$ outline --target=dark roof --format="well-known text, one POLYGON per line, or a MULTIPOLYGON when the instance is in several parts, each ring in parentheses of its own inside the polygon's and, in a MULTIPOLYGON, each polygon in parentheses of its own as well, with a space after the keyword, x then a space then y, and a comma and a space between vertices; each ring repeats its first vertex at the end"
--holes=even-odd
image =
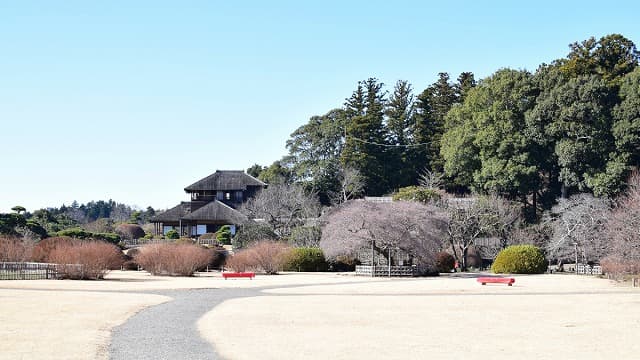
POLYGON ((236 171, 226 170, 217 170, 216 172, 188 186, 184 189, 186 192, 199 191, 213 191, 218 190, 222 191, 235 190, 246 190, 248 186, 253 186, 266 187, 265 183, 247 174, 241 170, 236 171))
POLYGON ((249 219, 238 211, 219 201, 213 201, 193 212, 184 216, 183 220, 206 221, 218 221, 235 224, 240 224, 245 222, 249 219))
POLYGON ((151 222, 177 222, 187 214, 189 213, 190 209, 190 203, 186 202, 183 202, 178 205, 172 208, 167 210, 162 213, 155 216, 150 219, 151 222))

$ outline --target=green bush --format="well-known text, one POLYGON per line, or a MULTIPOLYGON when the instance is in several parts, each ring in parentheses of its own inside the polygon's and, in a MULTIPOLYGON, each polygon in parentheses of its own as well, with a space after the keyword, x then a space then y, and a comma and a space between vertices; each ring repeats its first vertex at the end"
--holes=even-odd
POLYGON ((292 248, 285 257, 285 261, 283 267, 285 271, 317 272, 328 270, 328 264, 325 259, 323 252, 320 248, 315 248, 301 247, 299 248, 292 248))
POLYGON ((228 225, 223 225, 216 233, 216 238, 218 242, 224 245, 231 245, 231 237, 232 239, 231 231, 231 227, 228 225))
POLYGON ((179 233, 175 229, 171 229, 173 230, 170 230, 165 234, 166 238, 171 239, 179 239, 180 237, 179 233))
POLYGON ((441 196, 438 191, 417 186, 410 186, 408 187, 400 188, 392 197, 395 201, 399 200, 410 201, 414 201, 418 202, 427 203, 434 201, 440 200, 441 196))
POLYGON ((436 265, 438 272, 443 273, 452 272, 450 271, 454 269, 455 262, 455 258, 450 254, 446 252, 440 252, 436 254, 436 265))
POLYGON ((503 249, 497 256, 492 266, 492 272, 497 273, 533 274, 543 273, 546 271, 547 265, 543 254, 538 247, 531 245, 514 245, 503 249))

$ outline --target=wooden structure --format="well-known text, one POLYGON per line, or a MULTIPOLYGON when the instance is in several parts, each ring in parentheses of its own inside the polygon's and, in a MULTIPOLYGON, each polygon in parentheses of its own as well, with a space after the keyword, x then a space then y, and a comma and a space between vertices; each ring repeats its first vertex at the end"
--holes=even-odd
POLYGON ((355 272, 356 275, 368 276, 372 276, 381 277, 379 276, 396 277, 417 276, 417 268, 413 266, 392 266, 384 265, 380 266, 362 265, 356 265, 355 272))
POLYGON ((180 236, 197 237, 202 234, 216 232, 221 226, 230 225, 234 234, 236 226, 242 224, 249 219, 237 210, 243 203, 250 199, 267 186, 265 183, 241 171, 217 170, 216 172, 188 186, 184 190, 190 197, 190 201, 182 202, 176 206, 152 218, 150 222, 154 224, 154 234, 162 235, 173 229, 179 232, 180 236))

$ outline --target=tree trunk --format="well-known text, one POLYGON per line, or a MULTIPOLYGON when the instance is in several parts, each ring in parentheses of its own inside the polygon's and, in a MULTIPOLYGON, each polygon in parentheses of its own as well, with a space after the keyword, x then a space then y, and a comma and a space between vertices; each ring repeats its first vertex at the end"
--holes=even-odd
POLYGON ((467 270, 467 261, 468 251, 468 247, 464 247, 462 250, 462 261, 461 268, 463 272, 466 272, 467 270))

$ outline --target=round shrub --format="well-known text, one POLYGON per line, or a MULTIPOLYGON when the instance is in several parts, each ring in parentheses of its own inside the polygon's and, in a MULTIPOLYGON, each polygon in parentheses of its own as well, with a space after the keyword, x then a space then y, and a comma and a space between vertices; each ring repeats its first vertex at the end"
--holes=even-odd
POLYGON ((44 239, 37 243, 34 247, 32 254, 32 261, 37 262, 41 262, 46 263, 50 262, 50 256, 51 252, 59 247, 65 247, 69 246, 75 242, 73 238, 66 236, 59 236, 57 237, 52 237, 44 239))
POLYGON ((455 258, 450 254, 446 252, 440 252, 436 254, 436 265, 438 272, 442 273, 451 272, 454 268, 455 262, 455 258))
POLYGON ((544 273, 546 270, 546 262, 544 256, 538 247, 531 245, 514 245, 503 249, 497 256, 492 266, 492 272, 497 273, 533 274, 544 273))
POLYGON ((282 268, 287 271, 313 272, 328 271, 328 264, 321 249, 319 248, 300 247, 298 248, 292 248, 285 256, 285 260, 282 268))
POLYGON ((172 229, 173 230, 170 230, 165 234, 166 238, 171 239, 179 239, 180 237, 179 233, 176 230, 172 229))
POLYGON ((143 238, 146 235, 144 230, 139 225, 135 224, 121 224, 116 227, 115 232, 121 236, 122 238, 130 240, 143 238))

